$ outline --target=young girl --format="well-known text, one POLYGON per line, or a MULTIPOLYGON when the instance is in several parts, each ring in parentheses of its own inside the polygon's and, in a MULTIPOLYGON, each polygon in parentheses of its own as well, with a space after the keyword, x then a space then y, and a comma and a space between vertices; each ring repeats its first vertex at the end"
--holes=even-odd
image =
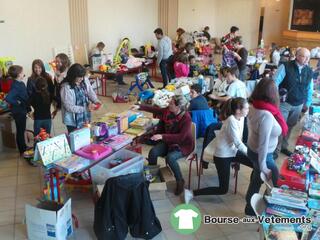
POLYGON ((48 85, 48 81, 41 77, 36 78, 35 89, 30 98, 30 103, 32 107, 34 110, 33 119, 34 117, 34 135, 36 136, 40 133, 40 128, 44 128, 49 135, 51 131, 52 120, 51 119, 51 111, 50 111, 53 98, 53 93, 50 93, 49 90, 48 85))
POLYGON ((219 179, 219 186, 215 187, 210 187, 192 191, 185 190, 185 200, 187 204, 194 196, 201 195, 221 195, 227 193, 229 188, 230 168, 231 162, 237 162, 252 168, 252 164, 246 156, 247 154, 247 148, 242 141, 242 138, 244 126, 244 118, 248 115, 249 106, 247 100, 243 98, 234 98, 227 101, 228 107, 225 114, 229 117, 225 121, 220 131, 216 137, 205 149, 205 155, 212 157, 212 155, 216 167, 219 179))
POLYGON ((54 87, 52 79, 50 75, 45 71, 45 67, 43 61, 39 59, 35 59, 32 63, 32 73, 27 82, 27 87, 28 95, 31 96, 32 96, 35 91, 36 93, 36 82, 39 77, 40 77, 44 78, 47 82, 49 92, 53 94, 54 92, 54 87))
POLYGON ((176 78, 184 77, 188 77, 189 73, 189 71, 188 56, 187 54, 181 54, 178 59, 174 64, 174 70, 176 78))
POLYGON ((61 101, 62 105, 61 109, 63 122, 66 126, 69 133, 84 126, 84 124, 90 123, 91 119, 91 111, 95 109, 95 104, 100 103, 89 81, 85 77, 86 71, 84 67, 79 64, 73 64, 69 69, 66 77, 61 85, 61 101))
POLYGON ((31 110, 28 103, 29 97, 27 91, 26 85, 23 81, 24 77, 23 68, 18 65, 12 65, 8 70, 8 74, 13 80, 12 86, 8 94, 5 99, 11 106, 11 112, 16 124, 16 140, 19 152, 21 156, 27 149, 24 135, 26 127, 26 117, 27 113, 31 110))

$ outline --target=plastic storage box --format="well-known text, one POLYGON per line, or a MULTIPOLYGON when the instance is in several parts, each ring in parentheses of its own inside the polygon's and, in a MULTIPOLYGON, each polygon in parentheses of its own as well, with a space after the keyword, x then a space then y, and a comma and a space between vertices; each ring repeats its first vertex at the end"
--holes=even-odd
POLYGON ((107 179, 113 177, 135 173, 139 173, 143 171, 144 161, 144 157, 137 153, 124 149, 122 149, 103 160, 95 166, 91 168, 91 172, 92 182, 96 184, 104 184, 107 179), (131 159, 124 162, 110 169, 110 163, 117 159, 123 159, 121 160, 131 159))

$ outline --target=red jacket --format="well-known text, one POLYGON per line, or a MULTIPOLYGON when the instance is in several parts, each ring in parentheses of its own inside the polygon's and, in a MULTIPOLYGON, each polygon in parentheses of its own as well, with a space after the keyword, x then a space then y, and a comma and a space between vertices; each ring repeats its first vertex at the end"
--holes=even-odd
POLYGON ((162 135, 162 140, 170 147, 168 148, 172 150, 178 147, 184 156, 189 155, 193 151, 194 147, 194 143, 191 126, 192 122, 190 115, 187 111, 183 114, 177 116, 173 114, 166 108, 164 109, 156 107, 150 106, 141 105, 139 110, 150 112, 158 116, 162 116, 160 120, 164 122, 166 126, 158 133, 162 135), (162 118, 166 115, 166 119, 162 118))

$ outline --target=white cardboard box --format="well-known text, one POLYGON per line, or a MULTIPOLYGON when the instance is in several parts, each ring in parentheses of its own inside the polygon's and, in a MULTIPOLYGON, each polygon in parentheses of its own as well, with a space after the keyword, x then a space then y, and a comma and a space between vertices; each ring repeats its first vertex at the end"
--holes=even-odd
POLYGON ((45 210, 29 205, 25 205, 28 239, 37 240, 64 240, 68 238, 73 232, 72 220, 71 205, 71 199, 69 199, 60 210, 56 211, 45 210))

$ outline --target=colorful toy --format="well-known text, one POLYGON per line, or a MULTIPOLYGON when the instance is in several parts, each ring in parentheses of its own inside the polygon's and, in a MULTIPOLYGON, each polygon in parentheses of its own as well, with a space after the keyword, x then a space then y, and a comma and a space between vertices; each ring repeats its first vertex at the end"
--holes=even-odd
POLYGON ((135 78, 135 82, 133 82, 131 83, 131 87, 129 88, 128 93, 129 94, 131 93, 133 89, 137 87, 139 90, 139 91, 143 92, 144 90, 143 86, 144 87, 146 84, 147 88, 154 88, 154 87, 150 79, 150 77, 148 73, 147 72, 143 72, 138 74, 137 74, 135 78))
POLYGON ((10 66, 13 65, 13 61, 16 59, 13 57, 1 57, 0 60, 0 71, 4 77, 5 76, 7 75, 7 71, 10 66))
POLYGON ((92 144, 84 147, 83 147, 75 152, 78 155, 88 159, 95 160, 99 160, 104 158, 113 152, 111 147, 98 144, 92 144))
POLYGON ((114 63, 118 64, 123 63, 125 63, 127 59, 131 54, 131 44, 129 39, 128 38, 124 38, 121 42, 118 48, 117 49, 114 59, 114 63))
POLYGON ((50 139, 50 135, 46 132, 46 130, 42 128, 40 128, 40 132, 39 133, 35 138, 36 142, 44 141, 48 139, 49 137, 50 139))

